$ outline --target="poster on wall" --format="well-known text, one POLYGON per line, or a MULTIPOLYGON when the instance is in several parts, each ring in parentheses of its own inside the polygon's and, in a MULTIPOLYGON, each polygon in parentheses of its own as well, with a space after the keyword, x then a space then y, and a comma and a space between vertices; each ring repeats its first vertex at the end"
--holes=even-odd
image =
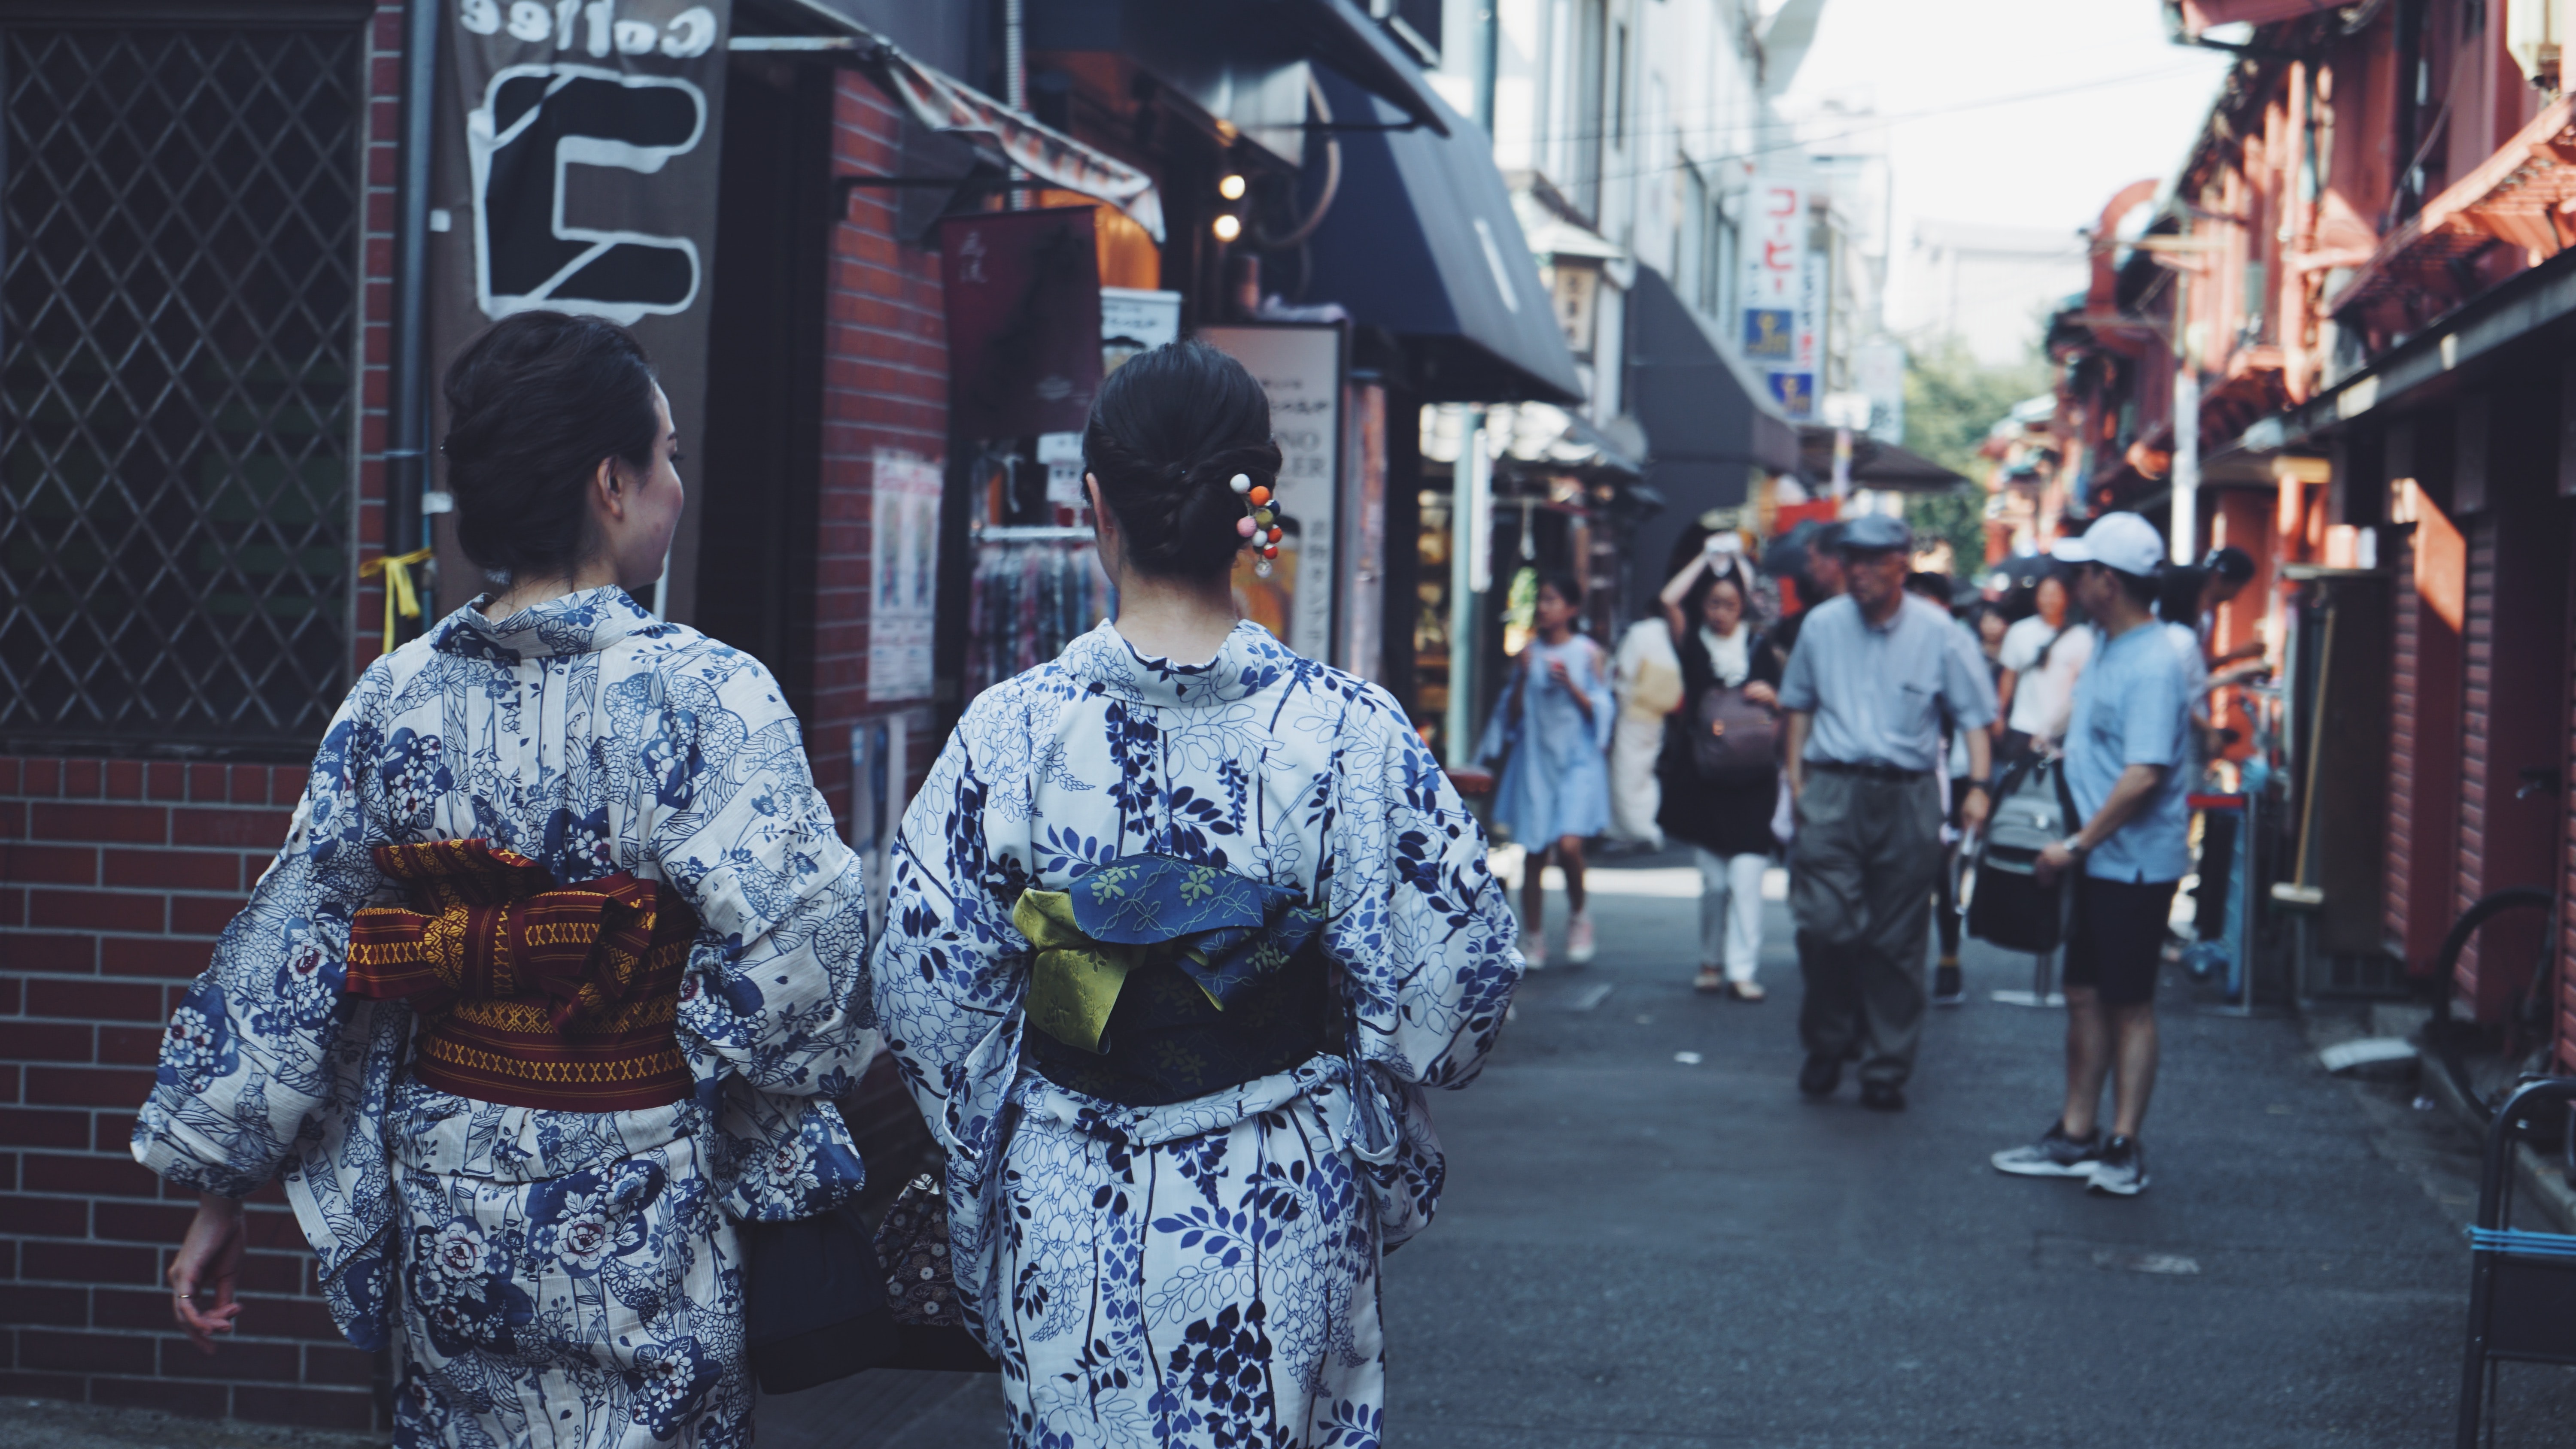
POLYGON ((1270 629, 1300 655, 1333 662, 1337 516, 1341 474, 1344 331, 1338 323, 1206 326, 1196 336, 1241 361, 1269 396, 1274 437, 1283 453, 1276 506, 1287 535, 1271 579, 1258 580, 1247 566, 1237 569, 1236 588, 1248 616, 1270 629))
POLYGON ((1822 311, 1823 259, 1811 254, 1809 200, 1804 186, 1755 175, 1748 188, 1742 250, 1740 351, 1763 376, 1768 389, 1792 419, 1810 419, 1815 412, 1819 353, 1818 327, 1822 311))
POLYGON ((873 458, 873 511, 871 532, 869 694, 870 702, 925 699, 933 693, 933 636, 936 607, 936 557, 943 478, 940 463, 903 452, 882 449, 873 458))
MULTIPOLYGON (((684 447, 702 437, 708 325, 730 0, 592 0, 542 5, 535 0, 457 0, 444 9, 447 84, 437 99, 430 242, 433 375, 485 325, 518 312, 541 309, 599 316, 631 328, 651 358, 684 447)), ((694 614, 699 495, 692 491, 674 538, 666 576, 647 604, 682 622, 694 614)), ((442 532, 443 593, 471 594, 476 575, 442 532)))

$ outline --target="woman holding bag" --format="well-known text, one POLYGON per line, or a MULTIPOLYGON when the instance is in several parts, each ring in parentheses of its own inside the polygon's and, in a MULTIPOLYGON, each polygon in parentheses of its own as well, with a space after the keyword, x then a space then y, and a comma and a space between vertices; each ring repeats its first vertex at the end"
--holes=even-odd
POLYGON ((1764 1001, 1766 992, 1756 979, 1761 938, 1761 877, 1779 848, 1771 829, 1780 789, 1775 746, 1780 662, 1749 618, 1753 587, 1730 532, 1711 534, 1710 546, 1670 580, 1659 598, 1684 671, 1684 700, 1669 721, 1661 771, 1663 799, 1660 821, 1668 836, 1692 843, 1701 876, 1701 961, 1694 989, 1746 1002, 1764 1001))
POLYGON ((131 1143, 137 1160, 200 1202, 170 1271, 174 1317, 200 1350, 268 1311, 233 1301, 247 1195, 278 1178, 309 1241, 333 1318, 361 1349, 399 1342, 393 1433, 402 1445, 748 1445, 753 1397, 743 1299, 742 1226, 832 1213, 861 1185, 861 1161, 829 1096, 845 1090, 873 1054, 861 872, 809 778, 798 722, 761 664, 686 627, 656 620, 628 594, 658 578, 683 498, 669 409, 633 336, 599 319, 524 311, 491 327, 448 370, 445 462, 462 544, 496 587, 366 668, 326 734, 282 849, 172 1019, 131 1143))

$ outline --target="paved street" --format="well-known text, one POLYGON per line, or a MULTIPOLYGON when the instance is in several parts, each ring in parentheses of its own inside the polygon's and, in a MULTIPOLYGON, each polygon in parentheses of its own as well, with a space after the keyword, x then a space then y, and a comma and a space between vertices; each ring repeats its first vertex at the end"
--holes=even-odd
MULTIPOLYGON (((2461 1345, 2474 1156, 2439 1114, 2409 1111, 2405 1087, 2337 1081, 2317 1068, 2300 1022, 2212 1014, 2178 977, 2168 981, 2164 1079, 2147 1134, 2155 1185, 2135 1201, 2089 1198, 2077 1184, 2002 1178, 1985 1158, 2043 1128, 2057 1099, 2059 1014, 1992 1004, 1990 989, 2028 985, 2028 958, 1971 954, 1969 1007, 1935 1015, 1907 1114, 1888 1118, 1860 1110, 1851 1085, 1820 1107, 1794 1094, 1796 982, 1784 907, 1771 905, 1761 1007, 1696 997, 1688 988, 1696 918, 1677 856, 1598 873, 1602 956, 1592 967, 1533 976, 1493 1064, 1473 1090, 1434 1103, 1452 1171, 1439 1223, 1389 1262, 1390 1444, 1460 1449, 1722 1445, 2423 1445, 2449 1442, 2461 1345)), ((763 1446, 997 1444, 990 1381, 862 1380, 764 1407, 763 1446)), ((2576 1372, 2508 1370, 2505 1444, 2563 1444, 2576 1414, 2576 1372)))

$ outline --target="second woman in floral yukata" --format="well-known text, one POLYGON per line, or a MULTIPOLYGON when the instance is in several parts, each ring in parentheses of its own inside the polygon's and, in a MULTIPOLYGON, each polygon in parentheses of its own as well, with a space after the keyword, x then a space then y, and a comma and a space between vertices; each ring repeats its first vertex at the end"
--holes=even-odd
POLYGON ((845 1090, 871 1054, 860 870, 810 780, 796 718, 759 662, 643 610, 626 591, 657 579, 682 502, 676 435, 644 354, 626 331, 600 320, 529 311, 494 325, 447 373, 447 471, 464 548, 501 583, 365 670, 327 731, 281 851, 174 1016, 132 1142, 138 1160, 200 1201, 171 1271, 174 1316, 202 1351, 235 1326, 277 1331, 232 1298, 246 1231, 241 1199, 277 1177, 320 1259, 318 1278, 338 1325, 362 1349, 399 1341, 394 1444, 571 1449, 749 1445, 752 1432, 737 1221, 806 1218, 858 1189, 862 1167, 829 1097, 845 1090))
POLYGON ((946 1157, 954 1265, 970 1325, 999 1360, 1014 1443, 1076 1448, 1159 1445, 1376 1446, 1382 1435, 1381 1255, 1427 1225, 1443 1180, 1424 1089, 1465 1085, 1490 1049, 1520 970, 1510 917, 1480 830, 1389 694, 1292 652, 1235 613, 1228 577, 1248 539, 1265 537, 1279 462, 1266 396, 1239 364, 1206 346, 1181 342, 1131 359, 1103 387, 1085 435, 1086 484, 1120 611, 1047 664, 987 691, 971 705, 906 817, 893 854, 888 926, 872 964, 881 1028, 946 1157))

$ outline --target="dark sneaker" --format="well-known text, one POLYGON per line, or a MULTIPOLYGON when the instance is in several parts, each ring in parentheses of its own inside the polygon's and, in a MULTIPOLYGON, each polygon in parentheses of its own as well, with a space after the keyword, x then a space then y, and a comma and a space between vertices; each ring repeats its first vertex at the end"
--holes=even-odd
POLYGON ((1900 1086, 1892 1083, 1863 1082, 1860 1092, 1860 1104, 1867 1109, 1883 1112, 1899 1112, 1905 1109, 1906 1099, 1900 1086))
POLYGON ((2091 1170, 2087 1191, 2102 1195, 2135 1196, 2149 1184, 2142 1146, 2131 1136, 2113 1135, 2103 1146, 2099 1160, 2091 1170))
POLYGON ((1841 1072, 1841 1058, 1835 1053, 1810 1054, 1801 1069, 1797 1081, 1799 1092, 1811 1098, 1820 1098, 1831 1095, 1839 1084, 1841 1072))
POLYGON ((1945 963, 1936 968, 1934 983, 1930 998, 1931 1005, 1938 1007, 1958 1007, 1966 1002, 1961 968, 1955 963, 1945 963))
POLYGON ((2086 1178, 2092 1176, 2104 1153, 2098 1130, 2084 1140, 2072 1139, 2065 1133, 2061 1122, 2053 1122, 2037 1143, 1992 1154, 1991 1161, 1996 1169, 2013 1176, 2086 1178))

